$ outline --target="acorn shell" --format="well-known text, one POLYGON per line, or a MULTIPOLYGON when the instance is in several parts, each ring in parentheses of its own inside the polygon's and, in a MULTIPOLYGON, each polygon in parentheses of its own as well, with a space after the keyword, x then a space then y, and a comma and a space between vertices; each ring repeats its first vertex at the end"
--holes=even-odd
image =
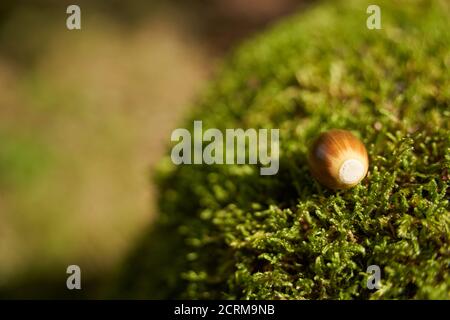
POLYGON ((334 129, 320 134, 318 138, 314 141, 311 147, 308 159, 309 164, 312 175, 322 184, 332 189, 345 189, 353 187, 361 181, 367 174, 369 161, 367 152, 364 144, 349 131, 334 129))

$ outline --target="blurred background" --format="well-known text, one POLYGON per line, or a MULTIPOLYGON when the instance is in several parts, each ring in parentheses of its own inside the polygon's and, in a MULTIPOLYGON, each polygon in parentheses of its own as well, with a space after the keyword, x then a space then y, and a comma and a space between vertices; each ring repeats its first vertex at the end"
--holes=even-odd
POLYGON ((0 4, 0 298, 26 298, 103 297, 121 263, 157 215, 157 209, 154 204, 155 193, 151 181, 152 169, 170 142, 170 135, 219 66, 224 56, 244 39, 262 30, 282 17, 306 8, 313 1, 299 0, 184 0, 120 1, 2 0, 0 4), (82 272, 82 291, 66 290, 66 267, 72 264, 80 265, 82 272), (66 7, 75 3, 81 7, 81 30, 67 30, 66 25, 66 7))

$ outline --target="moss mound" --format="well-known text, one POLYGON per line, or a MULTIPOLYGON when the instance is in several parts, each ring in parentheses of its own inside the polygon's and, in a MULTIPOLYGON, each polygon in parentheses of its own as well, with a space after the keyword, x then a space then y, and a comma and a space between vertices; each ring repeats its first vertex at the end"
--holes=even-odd
POLYGON ((280 128, 280 170, 275 176, 260 176, 258 165, 173 165, 169 157, 162 162, 158 175, 161 215, 158 222, 128 262, 121 288, 135 297, 166 298, 313 299, 450 298, 450 50, 450 18, 448 2, 442 1, 378 1, 382 11, 382 30, 367 30, 366 23, 368 1, 343 1, 325 3, 287 21, 244 45, 229 59, 184 126, 192 129, 194 119, 203 121, 204 128, 280 128), (308 144, 318 133, 329 128, 342 128, 353 131, 367 146, 370 158, 369 174, 361 184, 350 190, 336 192, 322 187, 310 177, 306 162, 308 144), (380 265, 382 289, 367 290, 368 265, 380 265))

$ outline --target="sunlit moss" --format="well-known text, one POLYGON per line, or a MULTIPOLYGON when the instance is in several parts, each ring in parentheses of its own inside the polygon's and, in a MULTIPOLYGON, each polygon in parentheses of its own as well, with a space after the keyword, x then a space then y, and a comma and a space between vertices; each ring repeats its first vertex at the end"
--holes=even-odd
POLYGON ((367 3, 363 1, 343 1, 336 5, 333 0, 291 19, 245 44, 229 59, 184 126, 191 129, 193 119, 202 119, 205 126, 220 128, 280 128, 280 172, 273 177, 260 177, 257 170, 235 170, 233 166, 179 166, 163 170, 157 178, 160 188, 160 221, 130 260, 122 286, 133 296, 150 297, 278 299, 355 298, 450 298, 450 175, 450 33, 450 14, 444 1, 378 1, 382 11, 382 30, 368 30, 365 24, 367 3), (320 132, 330 128, 343 128, 352 131, 366 143, 370 157, 369 175, 361 184, 350 190, 335 192, 322 187, 313 180, 308 171, 306 160, 308 142, 320 132), (366 289, 367 266, 380 265, 382 287, 379 291, 366 289))

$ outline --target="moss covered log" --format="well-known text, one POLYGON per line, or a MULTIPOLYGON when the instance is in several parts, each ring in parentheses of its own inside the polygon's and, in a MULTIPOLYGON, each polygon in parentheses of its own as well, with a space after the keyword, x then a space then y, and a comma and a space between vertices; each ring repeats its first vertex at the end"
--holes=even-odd
POLYGON ((450 22, 449 3, 445 1, 377 1, 382 13, 382 30, 366 29, 366 1, 330 1, 306 10, 242 45, 224 64, 223 68, 194 108, 193 115, 179 126, 192 129, 193 120, 202 120, 204 128, 280 128, 280 170, 275 176, 260 176, 258 165, 173 165, 169 156, 162 161, 156 178, 160 189, 160 218, 125 265, 121 289, 132 297, 161 298, 316 299, 450 298, 450 22), (330 128, 349 129, 366 144, 370 160, 369 173, 362 183, 349 190, 335 191, 325 188, 313 180, 307 166, 308 143, 319 133, 330 128), (368 265, 378 265, 381 269, 381 290, 369 290, 366 285, 368 265))

